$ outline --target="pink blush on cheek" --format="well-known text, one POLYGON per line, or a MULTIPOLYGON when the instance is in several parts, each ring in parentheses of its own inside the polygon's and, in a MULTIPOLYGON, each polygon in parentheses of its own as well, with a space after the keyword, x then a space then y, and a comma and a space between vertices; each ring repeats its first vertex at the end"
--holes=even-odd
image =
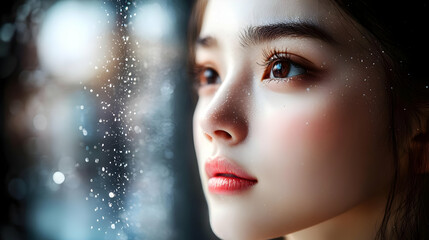
POLYGON ((332 200, 329 196, 337 196, 341 200, 351 188, 347 185, 354 186, 355 178, 351 176, 358 165, 349 161, 351 155, 346 154, 352 145, 347 137, 350 131, 337 108, 302 108, 295 111, 277 111, 266 116, 258 121, 259 135, 259 143, 260 155, 258 165, 261 186, 266 183, 267 189, 276 189, 277 196, 285 202, 290 202, 293 206, 305 203, 306 208, 313 209, 320 205, 313 199, 318 199, 326 204, 332 200))
POLYGON ((318 111, 317 112, 307 113, 300 112, 294 113, 279 112, 266 117, 261 125, 262 130, 260 136, 264 139, 260 142, 266 144, 263 148, 280 151, 287 155, 302 152, 322 150, 327 143, 334 141, 338 132, 343 130, 340 126, 336 125, 334 121, 331 121, 325 114, 318 111))
POLYGON ((319 104, 315 105, 285 110, 281 109, 273 111, 258 119, 255 128, 258 128, 259 160, 257 168, 261 170, 261 176, 267 177, 267 181, 272 182, 281 182, 282 184, 279 189, 290 189, 285 192, 292 192, 298 196, 304 197, 315 190, 313 189, 315 184, 327 187, 341 179, 341 172, 347 171, 353 166, 342 160, 350 158, 343 153, 348 151, 352 145, 349 138, 350 130, 342 112, 332 103, 328 106, 319 104))

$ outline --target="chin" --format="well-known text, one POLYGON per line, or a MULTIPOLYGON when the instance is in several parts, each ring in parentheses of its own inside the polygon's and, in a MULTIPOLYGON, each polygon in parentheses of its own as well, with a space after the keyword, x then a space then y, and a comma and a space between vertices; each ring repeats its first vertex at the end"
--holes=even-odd
POLYGON ((247 214, 253 210, 237 212, 235 215, 234 211, 228 211, 229 209, 222 209, 222 207, 216 206, 217 207, 212 206, 209 213, 210 217, 210 223, 212 230, 218 238, 225 240, 258 240, 271 239, 277 237, 285 235, 279 232, 277 235, 272 235, 277 232, 275 231, 269 226, 273 226, 268 219, 261 219, 247 214))

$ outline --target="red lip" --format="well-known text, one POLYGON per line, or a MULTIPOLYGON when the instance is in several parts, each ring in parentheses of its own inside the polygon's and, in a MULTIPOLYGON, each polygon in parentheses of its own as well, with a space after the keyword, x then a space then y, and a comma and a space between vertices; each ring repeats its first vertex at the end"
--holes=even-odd
POLYGON ((206 173, 208 177, 208 190, 213 193, 222 194, 235 194, 243 191, 248 189, 257 183, 257 179, 246 172, 237 165, 231 161, 225 158, 217 156, 219 157, 209 158, 205 165, 206 173))

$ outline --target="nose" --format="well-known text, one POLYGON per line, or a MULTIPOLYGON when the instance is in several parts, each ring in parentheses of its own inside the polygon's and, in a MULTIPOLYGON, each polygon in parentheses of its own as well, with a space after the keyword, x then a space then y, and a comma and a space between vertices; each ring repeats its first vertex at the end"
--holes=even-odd
POLYGON ((228 83, 224 82, 217 91, 208 105, 200 119, 200 125, 205 136, 211 142, 215 141, 216 142, 229 145, 235 145, 239 144, 245 140, 248 134, 249 123, 248 118, 248 108, 249 104, 248 91, 241 86, 234 87, 234 84, 225 85, 228 83))

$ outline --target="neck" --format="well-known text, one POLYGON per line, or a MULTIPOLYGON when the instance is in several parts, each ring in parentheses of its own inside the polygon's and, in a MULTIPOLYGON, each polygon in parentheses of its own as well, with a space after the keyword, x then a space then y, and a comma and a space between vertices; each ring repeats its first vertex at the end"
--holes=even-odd
POLYGON ((382 194, 373 198, 337 216, 326 221, 300 231, 285 236, 287 240, 328 240, 343 239, 370 240, 374 239, 383 219, 385 208, 387 201, 386 194, 382 194))

